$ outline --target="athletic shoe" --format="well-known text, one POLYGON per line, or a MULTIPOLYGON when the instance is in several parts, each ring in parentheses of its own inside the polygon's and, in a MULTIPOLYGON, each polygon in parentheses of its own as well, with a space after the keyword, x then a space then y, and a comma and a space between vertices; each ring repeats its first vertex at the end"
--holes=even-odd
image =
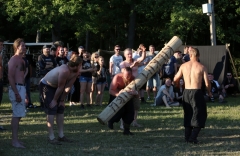
POLYGON ((62 143, 60 142, 55 138, 52 140, 51 141, 49 137, 48 139, 48 143, 55 145, 62 145, 62 143))
POLYGON ((81 109, 85 109, 84 105, 82 103, 80 106, 81 109))
POLYGON ((70 140, 64 136, 62 138, 58 137, 58 141, 62 142, 66 142, 71 143, 74 141, 70 140))

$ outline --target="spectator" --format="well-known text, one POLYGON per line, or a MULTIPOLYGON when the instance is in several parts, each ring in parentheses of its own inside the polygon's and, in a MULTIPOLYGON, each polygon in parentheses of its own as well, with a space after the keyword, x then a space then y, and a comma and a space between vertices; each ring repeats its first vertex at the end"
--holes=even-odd
POLYGON ((206 96, 208 97, 207 99, 212 101, 213 103, 214 101, 214 99, 218 98, 220 103, 223 103, 227 101, 224 101, 224 97, 222 93, 222 91, 218 82, 214 80, 214 77, 212 73, 208 73, 208 78, 211 84, 211 90, 210 90, 212 94, 212 97, 209 97, 207 93, 206 96))
POLYGON ((65 55, 64 48, 60 46, 57 48, 56 59, 55 57, 57 65, 60 66, 63 64, 67 64, 68 60, 66 56, 65 55))
POLYGON ((181 104, 182 103, 182 99, 183 95, 182 97, 185 88, 184 81, 182 77, 181 80, 180 78, 176 84, 173 85, 175 85, 174 89, 176 100, 181 104))
MULTIPOLYGON (((155 99, 157 91, 157 89, 160 85, 160 80, 159 75, 160 74, 156 73, 147 81, 146 92, 147 90, 147 100, 150 100, 150 92, 152 88, 152 90, 154 95, 154 99, 155 99)), ((149 62, 156 56, 155 51, 155 47, 152 45, 150 45, 149 48, 149 53, 147 54, 147 58, 149 62)))
POLYGON ((52 55, 55 59, 56 55, 56 48, 53 44, 52 47, 50 49, 50 55, 52 55))
POLYGON ((121 72, 120 65, 120 64, 123 60, 123 58, 120 54, 120 46, 118 45, 117 44, 114 48, 115 54, 112 56, 111 56, 109 64, 109 71, 111 78, 115 77, 113 76, 121 72))
POLYGON ((89 54, 85 49, 83 52, 83 57, 82 68, 80 72, 81 74, 79 81, 80 81, 80 105, 83 110, 84 108, 84 96, 86 93, 86 99, 88 108, 89 107, 91 107, 90 100, 90 95, 92 83, 92 73, 94 70, 91 65, 91 63, 88 57, 89 55, 89 54))
POLYGON ((165 78, 170 78, 172 82, 174 77, 174 76, 177 72, 177 67, 176 58, 174 56, 170 56, 172 57, 162 66, 162 74, 161 74, 162 76, 163 82, 165 78))
POLYGON ((41 54, 38 58, 39 69, 40 73, 39 72, 40 76, 44 77, 42 76, 44 76, 51 70, 57 66, 57 64, 53 56, 51 55, 50 54, 50 46, 46 45, 45 45, 43 47, 43 54, 41 54))
POLYGON ((237 91, 237 83, 234 77, 233 77, 231 72, 228 72, 226 76, 227 76, 222 83, 222 91, 224 95, 224 96, 229 95, 235 95, 235 94, 237 91))
POLYGON ((184 54, 182 58, 183 63, 190 61, 189 52, 189 48, 190 47, 186 46, 184 48, 184 54))
MULTIPOLYGON (((76 79, 72 87, 70 97, 70 101, 69 99, 70 103, 70 106, 77 105, 77 104, 80 100, 80 95, 79 97, 80 93, 80 84, 79 80, 80 74, 79 75, 76 79)), ((79 55, 79 53, 77 52, 72 51, 71 56, 72 57, 74 55, 79 55)))
POLYGON ((94 93, 96 89, 96 84, 98 75, 97 72, 97 68, 99 65, 99 60, 98 62, 99 56, 98 52, 96 52, 92 54, 91 57, 91 65, 94 69, 94 71, 92 73, 92 83, 90 95, 90 103, 93 104, 94 94, 94 93))
POLYGON ((78 52, 80 57, 83 58, 83 54, 84 48, 83 46, 79 46, 78 48, 78 52))
POLYGON ((175 51, 174 56, 176 58, 177 70, 178 70, 183 63, 182 56, 182 52, 180 51, 175 51))
POLYGON ((97 86, 97 90, 96 103, 94 104, 102 106, 103 94, 105 87, 105 86, 109 85, 107 83, 107 69, 104 64, 104 59, 101 55, 98 60, 98 66, 97 64, 98 68, 97 73, 98 77, 97 75, 98 78, 96 82, 97 86))
POLYGON ((175 95, 174 97, 174 90, 172 84, 171 86, 172 82, 170 78, 166 78, 165 83, 165 84, 161 86, 159 90, 155 99, 155 103, 151 106, 157 106, 164 105, 168 108, 171 108, 171 106, 179 106, 179 102, 175 102, 174 99, 175 95))

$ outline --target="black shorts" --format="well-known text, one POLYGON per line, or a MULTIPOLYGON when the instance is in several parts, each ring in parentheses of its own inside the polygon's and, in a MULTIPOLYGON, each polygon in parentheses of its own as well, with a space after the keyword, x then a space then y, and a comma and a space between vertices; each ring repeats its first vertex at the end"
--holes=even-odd
POLYGON ((207 110, 206 103, 204 99, 204 96, 201 89, 185 89, 183 95, 183 102, 182 102, 184 113, 184 126, 187 127, 199 127, 204 128, 207 117, 207 110))
POLYGON ((61 97, 58 99, 58 103, 55 107, 51 108, 49 106, 53 99, 56 91, 57 89, 58 88, 54 88, 41 82, 40 81, 39 88, 41 101, 43 104, 44 110, 46 114, 51 115, 62 114, 64 113, 64 109, 66 109, 62 106, 59 106, 59 102, 61 97))

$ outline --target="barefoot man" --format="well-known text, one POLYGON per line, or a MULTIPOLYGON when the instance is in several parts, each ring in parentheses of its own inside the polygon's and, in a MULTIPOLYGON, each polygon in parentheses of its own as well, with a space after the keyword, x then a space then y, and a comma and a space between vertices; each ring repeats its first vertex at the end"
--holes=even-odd
POLYGON ((210 84, 208 78, 207 69, 200 63, 198 61, 200 54, 198 49, 190 47, 189 50, 190 61, 186 62, 187 63, 182 64, 178 72, 175 76, 174 78, 174 82, 177 82, 182 76, 184 77, 185 85, 185 89, 183 95, 183 103, 184 117, 185 137, 185 141, 187 142, 198 143, 197 137, 201 129, 205 127, 205 123, 207 118, 207 112, 206 103, 205 103, 203 94, 201 90, 202 84, 203 79, 205 83, 207 88, 208 93, 211 97, 210 86, 210 84))
POLYGON ((19 38, 15 40, 13 45, 14 51, 15 54, 12 56, 8 63, 8 78, 10 87, 9 88, 9 98, 12 104, 12 109, 13 111, 11 124, 12 128, 12 146, 14 147, 21 148, 25 148, 25 147, 22 142, 21 143, 18 139, 18 133, 19 123, 20 119, 26 115, 25 110, 26 109, 25 102, 26 90, 24 82, 25 82, 24 76, 26 69, 25 63, 23 59, 22 58, 23 53, 25 53, 26 49, 25 44, 23 39, 19 38))
POLYGON ((81 57, 77 55, 73 55, 68 63, 55 68, 50 71, 41 79, 39 87, 40 93, 40 97, 43 102, 44 106, 45 112, 47 115, 48 138, 48 140, 49 144, 61 145, 61 142, 72 142, 72 141, 65 137, 63 131, 64 116, 65 102, 64 104, 65 99, 77 77, 80 73, 79 74, 81 67, 82 61, 81 57), (55 139, 53 128, 54 122, 54 117, 56 114, 56 121, 58 129, 58 139, 55 139))

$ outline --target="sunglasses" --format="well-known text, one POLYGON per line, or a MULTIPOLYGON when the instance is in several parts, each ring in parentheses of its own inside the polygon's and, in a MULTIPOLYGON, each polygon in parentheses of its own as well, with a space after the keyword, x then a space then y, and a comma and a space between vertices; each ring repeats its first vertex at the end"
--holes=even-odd
POLYGON ((95 56, 95 58, 99 58, 99 56, 95 56))
POLYGON ((121 50, 119 49, 114 49, 117 50, 121 50))

